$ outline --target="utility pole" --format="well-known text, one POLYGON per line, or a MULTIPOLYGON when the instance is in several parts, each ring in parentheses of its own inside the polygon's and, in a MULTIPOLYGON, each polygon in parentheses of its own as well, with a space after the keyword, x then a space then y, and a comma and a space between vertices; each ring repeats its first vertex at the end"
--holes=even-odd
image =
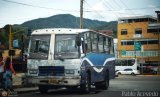
POLYGON ((11 25, 9 25, 9 50, 12 50, 12 36, 11 25))
POLYGON ((85 0, 80 0, 80 27, 82 30, 83 26, 83 1, 85 0))
MULTIPOLYGON (((12 29, 10 24, 9 26, 9 52, 13 53, 12 48, 12 29)), ((10 61, 12 64, 12 55, 10 55, 10 61)))

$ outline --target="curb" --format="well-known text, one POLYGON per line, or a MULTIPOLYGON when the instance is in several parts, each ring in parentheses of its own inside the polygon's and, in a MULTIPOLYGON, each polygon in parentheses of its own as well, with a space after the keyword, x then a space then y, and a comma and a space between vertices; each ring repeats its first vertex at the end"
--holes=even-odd
POLYGON ((160 76, 159 74, 157 75, 136 75, 139 76, 160 76))
POLYGON ((14 89, 18 94, 31 92, 37 92, 38 91, 38 87, 32 87, 28 88, 18 88, 14 89))

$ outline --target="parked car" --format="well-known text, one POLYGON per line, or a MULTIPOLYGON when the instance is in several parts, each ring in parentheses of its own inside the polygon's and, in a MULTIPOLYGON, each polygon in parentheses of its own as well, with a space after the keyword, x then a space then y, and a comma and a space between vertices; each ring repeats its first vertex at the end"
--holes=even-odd
POLYGON ((126 69, 117 71, 116 74, 117 75, 124 74, 126 74, 129 75, 127 74, 131 75, 135 75, 140 74, 138 70, 134 70, 129 68, 126 69))

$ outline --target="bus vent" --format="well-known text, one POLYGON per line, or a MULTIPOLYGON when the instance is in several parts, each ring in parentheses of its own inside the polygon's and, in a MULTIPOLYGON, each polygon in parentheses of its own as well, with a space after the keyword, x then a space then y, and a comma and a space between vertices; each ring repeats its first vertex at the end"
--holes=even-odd
POLYGON ((64 66, 39 66, 39 76, 64 76, 64 66))

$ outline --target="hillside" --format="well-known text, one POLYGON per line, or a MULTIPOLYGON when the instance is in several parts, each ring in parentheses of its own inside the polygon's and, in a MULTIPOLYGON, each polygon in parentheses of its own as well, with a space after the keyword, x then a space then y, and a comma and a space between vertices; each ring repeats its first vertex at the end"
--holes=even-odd
MULTIPOLYGON (((78 17, 76 17, 72 15, 68 14, 58 14, 60 15, 56 15, 49 17, 45 18, 41 18, 28 21, 25 22, 19 25, 16 24, 11 27, 13 27, 12 32, 13 30, 13 39, 16 39, 21 40, 21 36, 24 35, 26 36, 28 32, 28 29, 35 30, 35 29, 52 28, 79 28, 80 20, 79 22, 80 18, 78 17)), ((116 37, 117 33, 117 23, 116 21, 108 22, 95 20, 87 19, 84 18, 84 28, 87 28, 95 30, 113 30, 114 32, 114 37, 116 37)), ((1 27, 0 34, 0 43, 2 44, 6 44, 8 46, 9 33, 7 29, 7 25, 2 28, 1 27)))
MULTIPOLYGON (((29 29, 34 29, 49 28, 79 28, 79 22, 80 18, 69 14, 58 14, 60 15, 56 15, 46 18, 42 18, 36 19, 29 21, 25 22, 22 24, 21 25, 21 26, 31 28, 29 29)), ((82 20, 84 21, 84 28, 95 28, 101 26, 109 24, 107 23, 109 22, 95 20, 87 19, 82 20)))

